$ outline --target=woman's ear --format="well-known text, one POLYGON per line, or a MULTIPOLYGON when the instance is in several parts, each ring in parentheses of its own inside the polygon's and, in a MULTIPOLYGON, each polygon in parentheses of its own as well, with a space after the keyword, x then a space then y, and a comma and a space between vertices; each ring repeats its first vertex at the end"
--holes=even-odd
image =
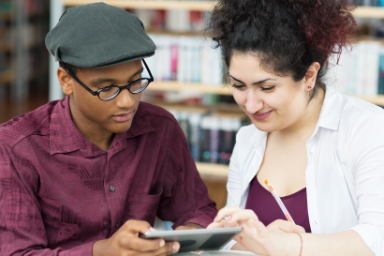
POLYGON ((318 62, 313 62, 308 69, 306 75, 305 73, 304 82, 306 87, 308 91, 312 90, 315 86, 316 84, 316 80, 318 73, 319 70, 321 66, 320 65, 318 62))
POLYGON ((57 76, 60 84, 62 88, 64 94, 68 96, 73 94, 73 81, 72 77, 68 74, 64 68, 60 67, 57 70, 57 76))

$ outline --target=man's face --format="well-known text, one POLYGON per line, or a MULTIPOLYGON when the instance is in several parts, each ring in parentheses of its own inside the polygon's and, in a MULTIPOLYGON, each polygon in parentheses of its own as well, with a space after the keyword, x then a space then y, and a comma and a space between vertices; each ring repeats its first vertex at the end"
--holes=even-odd
MULTIPOLYGON (((116 98, 108 101, 101 101, 98 96, 94 96, 71 77, 72 91, 70 102, 72 117, 78 128, 84 133, 90 133, 92 134, 102 132, 107 134, 114 133, 121 133, 126 131, 131 127, 133 118, 138 109, 139 101, 140 103, 141 93, 137 94, 132 94, 126 89, 122 90, 116 98)), ((124 86, 140 78, 143 68, 140 60, 137 60, 110 67, 102 68, 92 68, 79 70, 76 74, 80 81, 94 91, 111 85, 124 86)))

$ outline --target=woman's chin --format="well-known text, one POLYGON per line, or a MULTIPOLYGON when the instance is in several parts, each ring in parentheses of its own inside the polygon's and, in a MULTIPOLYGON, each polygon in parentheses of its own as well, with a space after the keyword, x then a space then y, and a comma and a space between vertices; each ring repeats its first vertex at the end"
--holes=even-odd
POLYGON ((278 130, 276 126, 276 125, 273 124, 273 122, 269 122, 263 121, 262 122, 255 120, 253 120, 253 124, 255 125, 258 130, 265 132, 272 132, 278 130))

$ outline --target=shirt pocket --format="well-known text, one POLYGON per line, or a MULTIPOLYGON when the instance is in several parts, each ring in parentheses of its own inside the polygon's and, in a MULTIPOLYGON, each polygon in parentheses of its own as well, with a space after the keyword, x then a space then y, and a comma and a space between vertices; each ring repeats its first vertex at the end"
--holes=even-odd
POLYGON ((149 222, 152 226, 154 223, 163 190, 161 189, 159 193, 153 194, 139 194, 129 195, 127 200, 126 209, 124 217, 124 222, 131 219, 138 220, 143 220, 149 222))

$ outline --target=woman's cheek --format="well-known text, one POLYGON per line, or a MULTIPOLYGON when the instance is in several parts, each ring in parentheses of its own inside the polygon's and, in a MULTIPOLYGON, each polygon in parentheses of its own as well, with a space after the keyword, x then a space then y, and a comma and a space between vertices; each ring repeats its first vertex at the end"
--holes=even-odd
POLYGON ((236 89, 232 89, 233 96, 237 104, 241 106, 245 106, 247 100, 247 96, 246 92, 242 92, 236 89))

